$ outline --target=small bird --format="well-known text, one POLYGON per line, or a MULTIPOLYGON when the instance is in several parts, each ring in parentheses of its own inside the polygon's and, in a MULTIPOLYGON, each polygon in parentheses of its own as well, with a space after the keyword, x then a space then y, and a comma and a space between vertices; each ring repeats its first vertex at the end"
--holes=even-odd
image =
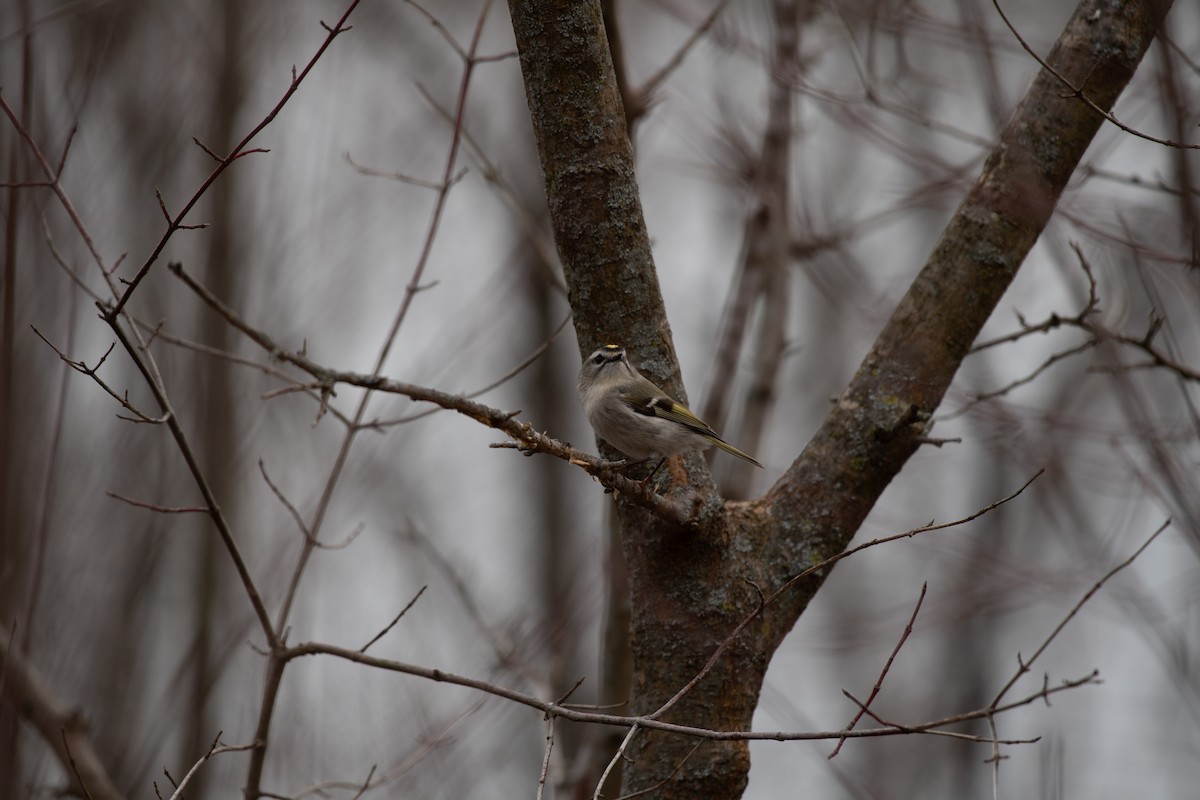
POLYGON ((578 390, 589 422, 598 435, 619 451, 636 459, 661 458, 715 446, 756 466, 763 467, 758 461, 720 438, 713 429, 682 404, 674 400, 629 363, 625 349, 610 343, 598 349, 583 361, 578 382, 578 390))

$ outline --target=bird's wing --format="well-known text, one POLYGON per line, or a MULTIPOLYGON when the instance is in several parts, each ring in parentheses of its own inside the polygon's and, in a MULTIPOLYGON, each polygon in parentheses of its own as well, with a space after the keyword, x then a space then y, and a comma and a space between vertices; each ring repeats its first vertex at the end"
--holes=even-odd
POLYGON ((660 392, 652 392, 646 385, 639 382, 628 387, 620 393, 621 398, 634 412, 647 416, 652 416, 680 424, 697 433, 710 438, 715 446, 761 468, 762 464, 752 457, 721 439, 710 426, 698 417, 686 407, 660 392))
POLYGON ((622 399, 634 412, 647 416, 652 416, 680 424, 703 435, 716 436, 715 432, 689 409, 672 399, 664 393, 652 392, 643 384, 631 386, 621 393, 622 399))

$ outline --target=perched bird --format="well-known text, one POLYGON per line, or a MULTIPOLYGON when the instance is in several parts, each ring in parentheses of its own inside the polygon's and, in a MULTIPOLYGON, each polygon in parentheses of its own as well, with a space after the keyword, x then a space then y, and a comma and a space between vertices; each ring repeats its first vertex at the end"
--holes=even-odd
POLYGON ((598 435, 619 451, 636 459, 662 458, 714 446, 761 468, 758 461, 720 438, 713 429, 682 404, 674 400, 656 385, 642 375, 628 362, 625 348, 610 344, 599 348, 583 361, 578 382, 578 390, 589 422, 598 435))

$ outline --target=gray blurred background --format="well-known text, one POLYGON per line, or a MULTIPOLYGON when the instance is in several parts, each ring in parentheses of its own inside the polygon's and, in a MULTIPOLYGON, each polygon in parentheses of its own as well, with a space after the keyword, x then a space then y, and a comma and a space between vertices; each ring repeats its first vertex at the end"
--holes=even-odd
MULTIPOLYGON (((1103 681, 999 717, 1000 735, 1042 740, 1005 750, 1000 797, 1185 797, 1200 784, 1200 548, 1196 384, 1167 369, 1123 369, 1146 355, 1065 327, 971 356, 941 410, 935 435, 963 440, 915 456, 860 531, 857 542, 974 513, 1047 470, 1020 498, 970 524, 869 550, 840 564, 773 661, 754 726, 764 730, 840 729, 856 711, 841 689, 866 697, 927 581, 929 597, 874 706, 893 722, 916 723, 984 706, 1084 593, 1169 517, 1172 528, 1082 609, 1021 686, 1027 691, 1099 670, 1103 681), (1055 354, 1081 347, 1019 386, 1055 354)), ((398 0, 365 0, 289 104, 252 145, 271 150, 238 160, 186 220, 212 227, 175 234, 129 309, 159 334, 151 349, 271 612, 281 604, 304 539, 258 466, 306 517, 313 513, 345 438, 345 426, 305 393, 265 394, 286 385, 262 370, 198 351, 194 342, 270 366, 267 356, 208 310, 164 266, 176 259, 255 326, 328 366, 370 372, 429 232, 436 192, 386 174, 440 181, 464 64, 424 12, 398 0)), ((251 741, 263 686, 261 632, 208 518, 134 508, 106 492, 165 506, 199 506, 200 497, 163 427, 130 423, 97 384, 67 368, 30 328, 92 366, 114 339, 54 253, 96 293, 104 288, 77 231, 46 189, 3 190, 6 268, 3 482, 0 486, 0 621, 63 704, 80 710, 118 786, 139 798, 185 772, 221 730, 227 744, 251 741)), ((299 584, 288 639, 362 647, 426 584, 419 602, 371 652, 550 696, 588 675, 575 700, 595 698, 607 579, 605 516, 611 500, 581 471, 559 461, 488 448, 502 436, 449 411, 403 421, 425 407, 380 394, 365 415, 384 424, 355 437, 325 514, 322 540, 348 547, 316 551, 299 584)), ((928 254, 1036 68, 986 0, 903 2, 817 2, 802 30, 791 175, 797 257, 789 295, 788 360, 762 441, 739 440, 736 409, 718 428, 766 464, 751 490, 761 494, 798 454, 928 254)), ((307 0, 7 0, 0 9, 0 88, 53 163, 68 148, 62 183, 102 256, 129 278, 164 232, 155 188, 174 214, 214 167, 191 137, 223 154, 272 108, 345 5, 307 0)), ((472 392, 509 372, 549 339, 567 315, 516 58, 478 64, 472 78, 457 172, 419 291, 383 373, 450 392, 472 392)), ((689 397, 697 407, 710 390, 712 357, 752 204, 745 168, 762 140, 771 32, 766 2, 733 0, 660 87, 635 133, 643 204, 689 397)), ((534 797, 546 731, 537 712, 461 689, 327 659, 305 659, 288 669, 277 708, 264 786, 287 797, 330 782, 384 781, 367 797, 534 797)), ((1106 126, 982 340, 1085 307, 1089 286, 1069 243, 1077 242, 1093 268, 1104 327, 1140 338, 1154 315, 1166 320, 1155 342, 1194 372, 1199 364, 1195 152, 1168 149, 1106 126)), ((754 743, 749 797, 988 797, 993 789, 989 747, 930 736, 851 741, 830 761, 831 742, 754 743)), ((1114 112, 1124 123, 1169 139, 1200 139, 1200 5, 1181 1, 1114 112)), ((479 398, 585 450, 596 451, 574 391, 579 349, 569 324, 529 368, 479 398)), ((629 80, 638 85, 667 65, 715 5, 650 0, 617 5, 629 80)), ((11 797, 47 797, 68 778, 45 744, 5 706, 0 711, 0 789, 11 797)), ((1003 7, 1037 53, 1047 52, 1075 3, 1010 0, 1003 7)), ((191 796, 234 797, 245 782, 245 753, 213 759, 191 796)), ((430 2, 424 8, 465 47, 483 6, 477 0, 430 2)), ((6 182, 37 179, 28 150, 6 119, 0 127, 6 182)), ((118 347, 100 376, 149 411, 152 398, 118 347)), ((500 55, 515 48, 503 3, 487 15, 479 52, 500 55)), ((564 767, 587 756, 591 732, 563 732, 564 767)), ((341 385, 330 406, 349 416, 362 395, 341 385)), ((328 785, 325 797, 352 797, 355 789, 328 785)))

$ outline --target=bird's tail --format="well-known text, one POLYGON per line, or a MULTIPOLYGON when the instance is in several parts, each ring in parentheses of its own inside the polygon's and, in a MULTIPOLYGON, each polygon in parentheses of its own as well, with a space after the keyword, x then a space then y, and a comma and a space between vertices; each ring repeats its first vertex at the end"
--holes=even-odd
POLYGON ((763 465, 751 456, 722 440, 717 437, 714 441, 715 446, 733 455, 758 467, 763 469, 763 465))

